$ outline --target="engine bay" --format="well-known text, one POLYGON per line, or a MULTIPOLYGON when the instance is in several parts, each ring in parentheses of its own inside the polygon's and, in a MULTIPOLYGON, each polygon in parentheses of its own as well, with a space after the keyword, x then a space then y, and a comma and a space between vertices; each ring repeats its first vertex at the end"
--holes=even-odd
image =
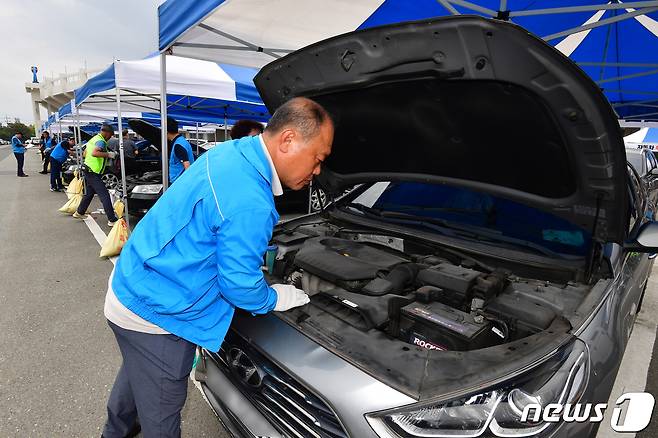
POLYGON ((275 233, 271 243, 276 246, 276 257, 266 277, 270 283, 281 282, 295 285, 310 296, 310 304, 293 313, 297 323, 303 322, 319 327, 332 327, 334 338, 341 338, 341 328, 396 341, 425 350, 470 351, 509 343, 548 329, 558 317, 574 311, 582 301, 589 288, 585 285, 572 282, 559 283, 523 278, 508 269, 484 264, 471 257, 450 252, 442 253, 419 242, 366 229, 352 230, 324 221, 299 224, 283 232, 275 233))

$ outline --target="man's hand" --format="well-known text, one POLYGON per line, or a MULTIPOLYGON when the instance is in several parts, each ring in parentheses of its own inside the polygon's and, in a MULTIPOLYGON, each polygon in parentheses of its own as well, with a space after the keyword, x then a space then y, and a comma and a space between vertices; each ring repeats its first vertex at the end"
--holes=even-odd
POLYGON ((306 304, 310 301, 308 295, 303 291, 291 285, 283 284, 275 284, 271 286, 277 293, 277 301, 273 311, 285 311, 295 307, 301 306, 306 304))
POLYGON ((111 159, 112 159, 116 158, 117 154, 118 153, 110 151, 108 152, 107 153, 107 157, 111 159))

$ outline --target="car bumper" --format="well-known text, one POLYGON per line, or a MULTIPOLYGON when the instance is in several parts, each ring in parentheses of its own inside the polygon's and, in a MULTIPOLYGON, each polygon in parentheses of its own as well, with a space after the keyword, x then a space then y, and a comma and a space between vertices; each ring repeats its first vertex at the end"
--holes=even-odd
POLYGON ((155 204, 158 199, 160 195, 146 194, 131 194, 128 199, 128 210, 129 214, 136 216, 144 216, 148 211, 155 204))

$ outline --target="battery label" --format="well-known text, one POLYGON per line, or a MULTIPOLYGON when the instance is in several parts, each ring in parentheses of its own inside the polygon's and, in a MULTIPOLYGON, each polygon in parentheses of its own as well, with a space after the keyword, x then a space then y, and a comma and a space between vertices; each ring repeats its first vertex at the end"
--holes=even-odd
POLYGON ((413 344, 429 350, 437 350, 444 351, 448 349, 444 346, 428 341, 421 336, 415 333, 412 333, 410 339, 411 343, 413 344))

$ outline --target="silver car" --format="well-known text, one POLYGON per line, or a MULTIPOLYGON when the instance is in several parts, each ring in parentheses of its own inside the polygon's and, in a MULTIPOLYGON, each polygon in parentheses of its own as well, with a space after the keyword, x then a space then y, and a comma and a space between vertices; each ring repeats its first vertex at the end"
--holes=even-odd
POLYGON ((195 376, 222 423, 237 437, 366 437, 594 436, 599 424, 586 404, 607 402, 644 292, 658 242, 658 232, 643 181, 627 168, 623 141, 614 112, 596 84, 560 52, 511 23, 461 16, 368 29, 328 39, 283 57, 263 68, 254 80, 270 112, 292 96, 311 96, 333 115, 336 128, 333 150, 318 180, 330 198, 324 211, 278 225, 271 240, 277 255, 267 263, 266 281, 292 283, 312 296, 309 304, 283 313, 255 316, 238 311, 220 352, 200 351, 195 376), (578 404, 583 422, 549 421, 538 411, 557 403, 557 415, 570 417, 578 404), (347 187, 357 187, 335 200, 347 187))

